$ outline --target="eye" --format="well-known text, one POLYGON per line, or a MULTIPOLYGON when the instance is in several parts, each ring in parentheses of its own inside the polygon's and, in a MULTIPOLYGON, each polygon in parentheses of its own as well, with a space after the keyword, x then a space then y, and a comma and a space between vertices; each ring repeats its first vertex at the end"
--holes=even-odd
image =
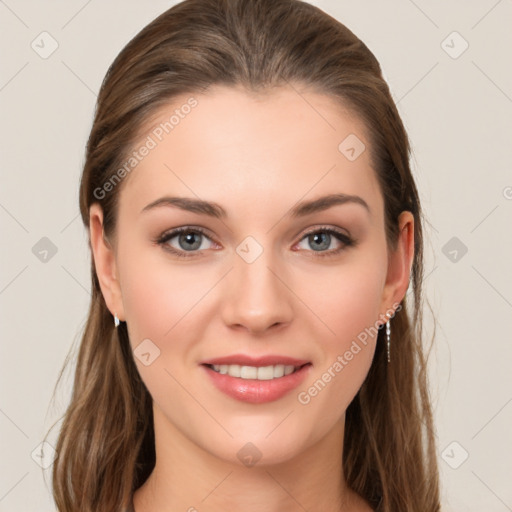
POLYGON ((324 257, 325 256, 333 256, 338 254, 347 248, 355 245, 355 240, 346 234, 333 228, 327 227, 320 227, 306 233, 299 243, 300 244, 304 239, 310 247, 313 247, 313 252, 317 252, 316 256, 324 257), (329 250, 327 250, 335 240, 342 245, 340 247, 329 250))
POLYGON ((211 240, 203 229, 184 226, 165 233, 154 242, 164 247, 164 249, 180 257, 190 257, 195 256, 198 250, 203 250, 208 248, 203 246, 204 239, 211 240), (174 246, 168 243, 175 238, 178 247, 174 246))
MULTIPOLYGON (((191 257, 199 255, 200 251, 208 248, 203 245, 204 239, 211 240, 211 239, 202 228, 196 227, 184 226, 164 233, 153 242, 161 246, 166 250, 179 257, 191 257), (175 238, 178 246, 169 243, 175 238)), ((346 234, 333 228, 327 227, 320 227, 306 233, 301 240, 299 244, 304 240, 313 248, 314 255, 319 257, 334 256, 349 247, 356 245, 356 241, 346 234), (331 245, 334 241, 338 241, 339 247, 328 250, 331 245)))

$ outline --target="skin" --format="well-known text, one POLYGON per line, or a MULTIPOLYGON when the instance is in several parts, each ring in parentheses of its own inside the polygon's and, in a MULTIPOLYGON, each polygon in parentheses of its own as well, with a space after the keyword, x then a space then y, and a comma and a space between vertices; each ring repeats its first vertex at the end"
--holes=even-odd
MULTIPOLYGON (((383 197, 370 162, 369 142, 362 122, 329 97, 288 85, 263 96, 250 95, 242 89, 215 86, 206 94, 193 95, 199 103, 137 166, 122 185, 116 238, 107 242, 102 236, 102 212, 97 203, 90 208, 90 235, 97 274, 108 309, 126 323, 133 350, 148 337, 161 353, 148 367, 135 356, 134 361, 153 399, 157 462, 152 475, 134 495, 136 512, 229 510, 266 511, 372 511, 362 498, 347 488, 342 470, 345 412, 369 372, 377 338, 370 336, 361 350, 306 406, 298 402, 297 392, 309 389, 365 329, 385 322, 385 313, 394 310, 407 291, 413 257, 413 215, 403 211, 399 219, 400 236, 396 251, 388 250, 385 237, 383 197), (200 364, 202 360, 235 353, 288 355, 313 362, 306 383, 277 401, 261 404, 241 403, 213 387, 200 364), (191 258, 179 258, 153 242, 161 233, 182 226, 203 227, 210 236, 196 235, 197 248, 191 258), (229 214, 222 220, 166 206, 140 213, 145 206, 166 194, 218 202, 229 214), (361 196, 371 211, 350 202, 299 219, 286 216, 296 203, 336 192, 361 196), (358 242, 325 259, 318 255, 344 246, 334 237, 308 241, 307 231, 325 226, 340 229, 358 242), (349 161, 337 147, 350 134, 356 134, 367 148, 355 161, 349 161), (236 247, 250 235, 264 248, 262 254, 250 264, 237 254, 236 247), (236 453, 250 441, 261 451, 261 458, 253 467, 245 467, 236 453)), ((162 108, 144 129, 142 138, 188 99, 187 95, 162 108)), ((186 253, 188 243, 176 236, 166 244, 186 253)))

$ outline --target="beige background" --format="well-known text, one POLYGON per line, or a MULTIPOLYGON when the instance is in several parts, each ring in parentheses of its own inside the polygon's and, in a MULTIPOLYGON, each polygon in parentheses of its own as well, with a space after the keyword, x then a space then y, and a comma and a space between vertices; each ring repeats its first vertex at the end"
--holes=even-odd
MULTIPOLYGON (((426 254, 426 292, 437 320, 436 349, 432 354, 431 373, 436 419, 444 511, 503 512, 512 510, 512 341, 511 337, 512 303, 512 174, 511 153, 512 131, 511 0, 454 1, 398 0, 383 2, 364 0, 321 0, 311 1, 345 24, 369 46, 380 62, 413 143, 413 167, 428 219, 426 254)), ((57 375, 72 344, 76 347, 86 316, 89 298, 89 259, 84 229, 78 214, 78 184, 97 91, 109 64, 125 44, 146 24, 175 2, 74 0, 70 1, 0 0, 0 63, 1 155, 0 223, 2 231, 0 283, 1 338, 0 371, 0 512, 54 511, 49 490, 50 470, 38 465, 39 446, 48 427, 63 415, 72 385, 69 371, 53 408, 49 405, 57 375), (51 37, 59 46, 49 57, 43 59, 41 37, 45 37, 44 49, 51 49, 51 37), (44 262, 40 251, 51 246, 44 262)), ((51 450, 45 450, 42 464, 51 464, 51 450)), ((427 331, 432 332, 431 315, 426 311, 427 331)))

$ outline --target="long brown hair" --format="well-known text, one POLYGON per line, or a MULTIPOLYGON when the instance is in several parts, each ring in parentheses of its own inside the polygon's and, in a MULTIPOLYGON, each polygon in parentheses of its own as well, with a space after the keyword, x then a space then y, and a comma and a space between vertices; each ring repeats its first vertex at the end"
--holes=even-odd
MULTIPOLYGON (((373 167, 384 198, 386 236, 389 249, 396 247, 399 214, 406 209, 414 214, 414 257, 410 287, 413 297, 392 320, 392 361, 387 363, 383 329, 379 330, 376 352, 368 376, 346 412, 343 470, 349 486, 382 512, 430 512, 439 511, 439 482, 433 425, 422 336, 423 216, 416 187, 409 165, 410 149, 407 135, 375 56, 350 30, 318 8, 298 0, 185 0, 161 14, 125 46, 108 70, 100 90, 80 185, 80 209, 84 225, 89 230, 89 207, 99 202, 104 212, 104 232, 107 237, 115 235, 117 205, 122 183, 106 193, 99 193, 125 161, 143 126, 159 108, 179 95, 205 91, 212 84, 243 86, 250 92, 263 91, 286 84, 302 84, 319 93, 325 93, 356 113, 368 130, 373 167)), ((134 491, 147 479, 155 464, 152 400, 137 371, 124 322, 115 330, 112 316, 105 303, 91 257, 92 299, 78 354, 72 395, 58 438, 52 475, 54 500, 60 512, 117 512, 127 505, 134 491)))

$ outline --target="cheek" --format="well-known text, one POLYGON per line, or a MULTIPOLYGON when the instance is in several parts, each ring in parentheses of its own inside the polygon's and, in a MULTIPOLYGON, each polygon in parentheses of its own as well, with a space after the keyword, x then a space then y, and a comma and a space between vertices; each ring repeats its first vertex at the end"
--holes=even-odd
POLYGON ((134 359, 140 375, 156 403, 165 403, 169 396, 180 396, 181 389, 177 382, 182 382, 187 378, 186 367, 175 363, 184 361, 194 338, 194 314, 200 311, 201 299, 207 291, 206 283, 213 282, 212 277, 203 276, 178 264, 171 264, 163 255, 156 259, 153 254, 160 251, 154 248, 145 253, 125 252, 120 274, 122 285, 124 306, 130 343, 134 354, 134 359), (149 352, 149 365, 144 362, 142 354, 149 352))
POLYGON ((379 318, 382 293, 385 280, 385 257, 381 259, 371 255, 365 255, 360 253, 350 261, 343 262, 337 267, 327 269, 317 272, 314 279, 309 279, 303 287, 300 295, 307 298, 305 302, 324 325, 325 339, 332 341, 328 344, 342 349, 367 328, 374 326, 379 318))
MULTIPOLYGON (((378 332, 379 311, 386 268, 385 252, 375 251, 358 252, 351 261, 346 260, 336 268, 331 268, 316 275, 314 280, 307 280, 308 285, 302 289, 301 296, 309 298, 308 305, 321 322, 314 321, 315 329, 321 328, 322 336, 317 330, 316 338, 323 354, 315 381, 310 383, 314 386, 311 397, 308 392, 305 400, 314 396, 315 407, 331 409, 333 422, 339 412, 345 410, 356 394, 366 377, 373 359, 378 332)), ((311 330, 310 336, 314 336, 315 332, 311 330)))
POLYGON ((165 256, 162 249, 152 247, 138 251, 125 252, 122 264, 120 268, 125 314, 133 334, 132 344, 138 339, 151 338, 162 341, 171 338, 175 332, 179 332, 183 321, 189 314, 193 314, 193 308, 207 292, 210 282, 214 283, 211 273, 207 274, 195 271, 190 267, 168 260, 165 256))
MULTIPOLYGON (((317 312, 323 323, 321 336, 316 332, 316 338, 322 353, 322 358, 312 379, 301 390, 298 401, 305 406, 311 417, 321 416, 325 425, 331 425, 336 422, 355 397, 364 381, 372 364, 378 332, 377 325, 382 288, 383 270, 375 261, 372 267, 367 263, 359 265, 348 265, 337 272, 330 272, 323 294, 317 287, 311 286, 307 292, 312 301, 311 309, 317 312)), ((315 336, 312 330, 310 335, 315 336)))

